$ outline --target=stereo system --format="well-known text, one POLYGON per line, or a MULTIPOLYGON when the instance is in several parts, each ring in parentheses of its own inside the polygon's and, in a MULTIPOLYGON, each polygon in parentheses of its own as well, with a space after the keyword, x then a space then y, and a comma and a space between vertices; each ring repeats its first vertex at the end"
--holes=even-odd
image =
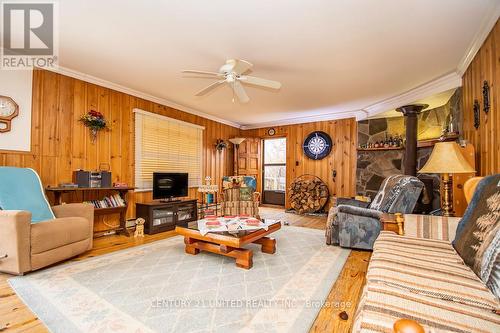
POLYGON ((91 171, 77 170, 73 172, 73 183, 77 184, 79 188, 104 188, 112 186, 112 181, 111 172, 107 171, 91 171))

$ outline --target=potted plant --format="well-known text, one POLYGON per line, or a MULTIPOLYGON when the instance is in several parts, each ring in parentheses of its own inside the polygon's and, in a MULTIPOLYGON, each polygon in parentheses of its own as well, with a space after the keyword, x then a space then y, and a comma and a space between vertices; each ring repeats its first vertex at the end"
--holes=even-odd
POLYGON ((102 113, 94 110, 90 110, 90 111, 80 117, 80 121, 87 127, 90 129, 92 143, 96 142, 97 135, 100 130, 107 129, 107 122, 102 113))

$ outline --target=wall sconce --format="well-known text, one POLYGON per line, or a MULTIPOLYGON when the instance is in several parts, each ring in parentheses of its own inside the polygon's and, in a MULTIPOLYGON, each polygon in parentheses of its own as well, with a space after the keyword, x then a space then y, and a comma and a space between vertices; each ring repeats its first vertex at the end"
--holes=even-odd
POLYGON ((215 145, 216 150, 218 151, 222 151, 223 149, 227 148, 227 143, 222 139, 217 139, 215 145))

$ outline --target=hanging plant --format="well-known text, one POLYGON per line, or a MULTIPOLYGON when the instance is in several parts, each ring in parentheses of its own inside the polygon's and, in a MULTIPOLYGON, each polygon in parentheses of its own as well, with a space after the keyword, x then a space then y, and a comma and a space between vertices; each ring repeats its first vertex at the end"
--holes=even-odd
POLYGON ((98 132, 101 130, 107 129, 107 122, 102 113, 94 110, 90 110, 90 111, 80 117, 80 121, 87 127, 90 129, 92 143, 95 143, 97 136, 98 132))
POLYGON ((217 139, 216 144, 215 142, 215 147, 218 151, 222 151, 222 150, 227 148, 227 143, 222 139, 217 139))

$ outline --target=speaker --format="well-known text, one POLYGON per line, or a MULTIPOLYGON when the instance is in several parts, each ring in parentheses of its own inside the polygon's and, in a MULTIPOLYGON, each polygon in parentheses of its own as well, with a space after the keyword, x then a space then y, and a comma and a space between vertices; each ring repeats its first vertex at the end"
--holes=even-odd
POLYGON ((90 186, 90 172, 82 170, 77 170, 73 172, 73 178, 72 182, 77 184, 79 188, 89 188, 90 186))
POLYGON ((73 172, 73 183, 77 184, 79 188, 95 188, 112 187, 112 179, 111 172, 107 171, 95 171, 91 172, 82 170, 77 170, 73 172))
POLYGON ((112 177, 111 172, 107 171, 101 171, 101 187, 112 187, 112 177))

